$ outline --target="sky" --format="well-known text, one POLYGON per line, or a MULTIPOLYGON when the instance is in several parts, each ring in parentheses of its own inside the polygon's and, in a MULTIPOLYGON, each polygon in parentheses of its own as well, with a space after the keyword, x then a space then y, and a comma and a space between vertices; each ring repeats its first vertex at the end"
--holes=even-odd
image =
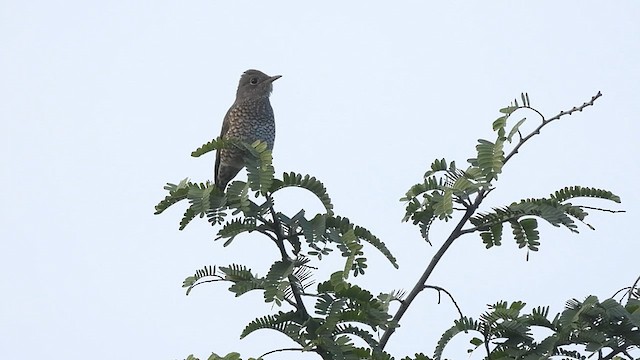
MULTIPOLYGON (((204 265, 243 263, 262 275, 279 253, 259 236, 245 235, 226 248, 214 241, 216 230, 200 219, 181 232, 177 226, 185 207, 178 205, 160 216, 153 216, 154 206, 164 195, 163 184, 188 177, 197 182, 212 178, 214 154, 192 159, 189 152, 218 135, 223 116, 234 99, 238 78, 251 67, 278 76, 271 99, 278 127, 273 157, 276 172, 294 171, 315 176, 326 185, 337 212, 378 235, 396 256, 401 267, 396 271, 373 247, 366 248, 370 272, 354 281, 376 293, 411 288, 453 226, 440 222, 432 228, 433 247, 423 241, 414 225, 400 222, 405 211, 399 198, 420 179, 434 159, 445 157, 463 167, 479 138, 493 139, 491 124, 501 109, 522 92, 528 92, 532 105, 549 117, 583 103, 600 90, 603 95, 594 106, 548 126, 511 160, 482 209, 508 204, 523 198, 545 196, 566 186, 579 185, 609 189, 622 198, 622 205, 588 200, 588 205, 627 211, 621 214, 592 212, 588 219, 597 231, 582 226, 578 235, 542 223, 540 251, 529 256, 507 237, 500 248, 485 250, 478 235, 467 235, 452 245, 429 281, 450 291, 466 315, 477 318, 492 302, 523 300, 531 306, 550 306, 552 314, 561 311, 566 300, 594 294, 604 300, 640 276, 640 245, 632 229, 640 210, 638 155, 640 70, 640 2, 569 1, 325 2, 268 1, 20 1, 0 0, 0 185, 4 192, 0 213, 0 358, 107 359, 181 359, 194 352, 202 358, 238 350, 244 358, 295 345, 278 333, 263 330, 239 341, 239 334, 249 321, 276 311, 257 291, 236 299, 224 283, 201 286, 185 297, 182 280, 204 265)), ((386 349, 398 358, 420 352, 431 355, 438 339, 458 315, 451 303, 426 290, 412 305, 386 349)), ((303 207, 309 215, 321 211, 320 203, 301 189, 289 189, 276 196, 277 210, 293 215, 303 207)), ((468 338, 460 337, 444 352, 448 358, 467 359, 468 338)), ((321 263, 320 276, 340 268, 342 260, 335 256, 321 263)), ((315 360, 315 354, 279 353, 266 358, 315 360)), ((525 130, 537 127, 538 117, 525 112, 525 130)))

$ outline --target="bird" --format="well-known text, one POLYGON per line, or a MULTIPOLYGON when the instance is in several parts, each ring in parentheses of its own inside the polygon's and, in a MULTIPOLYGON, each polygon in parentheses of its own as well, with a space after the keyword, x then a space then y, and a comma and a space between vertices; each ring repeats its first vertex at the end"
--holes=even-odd
MULTIPOLYGON (((250 69, 241 74, 235 100, 227 112, 224 118, 220 135, 221 139, 231 139, 251 144, 257 140, 265 142, 269 150, 273 149, 275 138, 275 122, 274 113, 269 98, 273 88, 272 83, 282 75, 270 76, 258 70, 250 69)), ((224 191, 227 185, 239 172, 244 167, 243 150, 233 147, 217 149, 214 172, 214 181, 217 188, 224 191)))

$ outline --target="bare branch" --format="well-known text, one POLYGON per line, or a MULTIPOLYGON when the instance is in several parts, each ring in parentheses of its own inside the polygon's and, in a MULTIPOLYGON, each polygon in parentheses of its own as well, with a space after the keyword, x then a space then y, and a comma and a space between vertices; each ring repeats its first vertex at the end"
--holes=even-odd
POLYGON ((443 292, 448 295, 452 302, 456 308, 461 318, 465 317, 464 316, 460 308, 450 292, 449 292, 445 289, 441 287, 432 285, 425 285, 424 288, 429 288, 434 289, 438 291, 438 297, 439 295, 438 303, 440 303, 440 293, 443 292))
POLYGON ((260 359, 268 355, 279 352, 290 351, 297 351, 302 352, 306 351, 302 348, 281 348, 283 349, 278 349, 267 352, 258 357, 258 359, 260 359))
POLYGON ((624 213, 627 211, 623 210, 614 210, 599 208, 587 206, 578 206, 583 209, 587 209, 599 211, 613 213, 624 213))
POLYGON ((541 129, 545 126, 554 121, 559 119, 563 116, 572 114, 575 112, 581 111, 585 108, 593 105, 595 101, 603 95, 600 91, 590 99, 590 101, 586 102, 579 106, 566 111, 562 111, 555 116, 549 119, 545 119, 544 115, 537 110, 531 107, 527 106, 523 106, 522 108, 526 108, 531 110, 537 113, 542 119, 542 123, 534 130, 529 134, 520 140, 510 153, 505 157, 503 164, 505 164, 516 154, 517 154, 521 146, 534 136, 540 133, 541 129))
POLYGON ((638 288, 638 285, 640 281, 640 275, 635 281, 631 287, 630 288, 628 294, 628 300, 631 300, 633 293, 636 288, 638 288))

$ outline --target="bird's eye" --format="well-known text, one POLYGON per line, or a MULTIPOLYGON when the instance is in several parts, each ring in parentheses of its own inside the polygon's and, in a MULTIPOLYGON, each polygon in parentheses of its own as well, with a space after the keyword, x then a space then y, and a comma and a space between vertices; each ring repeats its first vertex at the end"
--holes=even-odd
POLYGON ((255 85, 258 83, 258 78, 256 77, 254 77, 250 79, 250 84, 255 85))

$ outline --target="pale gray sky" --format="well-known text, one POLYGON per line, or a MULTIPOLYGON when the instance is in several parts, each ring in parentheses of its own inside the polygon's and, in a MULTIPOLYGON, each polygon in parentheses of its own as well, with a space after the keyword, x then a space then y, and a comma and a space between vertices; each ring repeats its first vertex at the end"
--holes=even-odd
MULTIPOLYGON (((437 248, 426 245, 413 226, 400 223, 404 206, 397 200, 420 178, 434 158, 445 157, 461 165, 473 155, 476 138, 492 138, 491 125, 501 108, 522 91, 528 91, 533 105, 550 116, 584 102, 599 90, 605 95, 592 107, 548 127, 510 163, 486 206, 507 204, 520 198, 543 196, 569 184, 607 188, 621 196, 626 214, 593 213, 589 220, 598 231, 583 228, 579 236, 543 224, 541 250, 527 262, 512 240, 505 239, 503 247, 486 251, 477 235, 464 237, 449 250, 430 282, 451 290, 466 314, 476 317, 496 300, 523 300, 532 305, 550 305, 556 313, 569 298, 594 294, 604 298, 631 284, 640 271, 640 246, 633 231, 640 208, 638 161, 640 53, 640 2, 565 1, 335 2, 312 4, 290 1, 20 1, 0 0, 0 135, 3 200, 0 209, 0 358, 107 359, 180 359, 188 355, 240 351, 245 358, 292 345, 285 337, 268 330, 237 340, 246 322, 273 311, 256 291, 237 299, 221 285, 202 286, 186 298, 181 281, 203 265, 243 263, 262 273, 278 253, 258 237, 242 236, 228 249, 212 241, 216 230, 198 220, 181 233, 177 229, 183 206, 154 217, 153 206, 164 196, 163 185, 188 176, 200 182, 212 177, 213 155, 193 160, 189 152, 218 134, 222 118, 233 100, 239 75, 249 67, 284 76, 274 84, 272 103, 276 114, 277 134, 274 153, 276 170, 313 174, 326 184, 338 213, 376 233, 398 257, 400 269, 395 271, 379 253, 369 248, 370 273, 357 281, 376 292, 410 288, 437 248)), ((419 352, 431 354, 441 333, 450 326, 457 313, 447 300, 438 306, 436 294, 424 292, 414 304, 387 348, 398 357, 419 352)), ((302 191, 290 191, 277 198, 279 210, 318 212, 321 206, 302 191)), ((446 353, 450 358, 466 358, 466 339, 458 339, 446 353)), ((444 224, 434 225, 433 242, 437 247, 450 229, 444 224)), ((277 354, 270 358, 317 358, 295 354, 277 354)), ((527 113, 530 129, 538 119, 527 113)), ((326 263, 340 265, 338 257, 326 263)))

